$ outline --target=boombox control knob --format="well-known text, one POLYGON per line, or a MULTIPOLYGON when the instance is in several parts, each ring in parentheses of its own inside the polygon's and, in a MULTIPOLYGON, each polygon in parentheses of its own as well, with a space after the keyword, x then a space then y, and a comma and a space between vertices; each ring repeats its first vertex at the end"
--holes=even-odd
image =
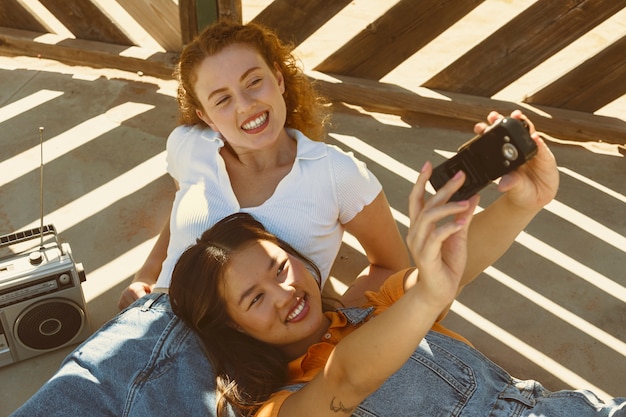
POLYGON ((71 283, 71 278, 69 274, 65 273, 64 273, 59 276, 59 281, 61 285, 67 285, 71 283))
POLYGON ((39 251, 34 251, 29 254, 29 260, 32 266, 33 265, 37 265, 41 264, 43 260, 43 256, 41 252, 39 251))

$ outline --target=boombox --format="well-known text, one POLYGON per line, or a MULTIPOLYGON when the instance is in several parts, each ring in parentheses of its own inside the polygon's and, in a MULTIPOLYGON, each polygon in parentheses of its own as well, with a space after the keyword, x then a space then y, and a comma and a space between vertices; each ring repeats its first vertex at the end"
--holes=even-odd
POLYGON ((19 244, 40 238, 42 243, 18 253, 0 259, 0 367, 7 365, 82 341, 90 335, 91 331, 81 284, 85 279, 85 274, 81 264, 74 262, 69 244, 59 242, 54 225, 43 225, 39 228, 0 236, 0 248, 19 244), (55 237, 44 242, 44 235, 55 237))

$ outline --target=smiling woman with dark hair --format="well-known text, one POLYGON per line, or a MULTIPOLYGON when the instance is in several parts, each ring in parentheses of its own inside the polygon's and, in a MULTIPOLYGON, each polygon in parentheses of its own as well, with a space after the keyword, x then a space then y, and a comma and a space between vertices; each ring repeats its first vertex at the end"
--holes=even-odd
POLYGON ((291 247, 270 234, 249 215, 237 214, 218 222, 182 255, 174 270, 170 292, 173 309, 203 340, 215 372, 219 396, 217 415, 222 417, 228 403, 242 415, 261 417, 407 416, 544 416, 557 417, 626 416, 626 398, 617 398, 605 403, 589 391, 548 391, 539 382, 514 378, 473 348, 468 340, 440 325, 453 300, 467 283, 461 281, 467 258, 467 234, 478 199, 458 202, 447 201, 462 184, 462 174, 453 179, 429 201, 424 200, 426 182, 432 171, 428 164, 420 176, 411 195, 409 215, 411 222, 407 242, 418 268, 403 270, 389 277, 379 291, 366 294, 369 301, 361 307, 323 312, 318 271, 291 247))
MULTIPOLYGON (((288 244, 266 231, 264 227, 249 214, 236 213, 219 222, 200 237, 196 243, 182 254, 174 269, 173 276, 179 285, 170 287, 170 297, 174 311, 184 315, 185 321, 193 321, 192 328, 196 329, 203 341, 217 340, 221 343, 206 343, 206 350, 216 374, 216 385, 222 396, 218 403, 218 414, 222 413, 226 402, 245 404, 247 397, 268 396, 285 382, 284 373, 285 356, 279 349, 242 334, 229 318, 227 305, 223 297, 223 277, 227 270, 232 267, 240 252, 257 241, 268 242, 281 249, 284 253, 301 261, 303 266, 312 272, 318 289, 321 282, 320 271, 311 261, 300 254, 288 244), (203 277, 196 280, 190 277, 203 277)), ((284 270, 285 263, 272 258, 266 263, 269 269, 284 270)), ((254 287, 241 296, 241 302, 248 302, 254 287)))

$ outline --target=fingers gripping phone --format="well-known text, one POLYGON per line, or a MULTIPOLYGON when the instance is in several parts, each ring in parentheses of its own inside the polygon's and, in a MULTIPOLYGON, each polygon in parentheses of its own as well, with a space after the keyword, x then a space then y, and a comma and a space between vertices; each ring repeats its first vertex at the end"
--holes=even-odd
POLYGON ((430 181, 435 190, 439 190, 460 170, 464 171, 466 175, 465 183, 450 199, 450 201, 458 201, 468 199, 488 185, 492 181, 516 169, 534 157, 537 152, 537 145, 531 138, 526 124, 518 119, 508 117, 500 119, 493 124, 487 127, 483 133, 474 137, 460 147, 456 155, 434 168, 430 181))

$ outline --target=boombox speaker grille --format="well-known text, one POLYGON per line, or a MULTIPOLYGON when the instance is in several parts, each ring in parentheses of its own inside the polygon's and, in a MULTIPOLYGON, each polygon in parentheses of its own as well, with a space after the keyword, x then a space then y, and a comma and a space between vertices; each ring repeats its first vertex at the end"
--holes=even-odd
POLYGON ((20 343, 29 348, 37 350, 47 350, 59 347, 71 341, 82 329, 85 319, 84 311, 70 300, 60 299, 48 299, 35 304, 22 312, 15 323, 15 334, 20 343))

